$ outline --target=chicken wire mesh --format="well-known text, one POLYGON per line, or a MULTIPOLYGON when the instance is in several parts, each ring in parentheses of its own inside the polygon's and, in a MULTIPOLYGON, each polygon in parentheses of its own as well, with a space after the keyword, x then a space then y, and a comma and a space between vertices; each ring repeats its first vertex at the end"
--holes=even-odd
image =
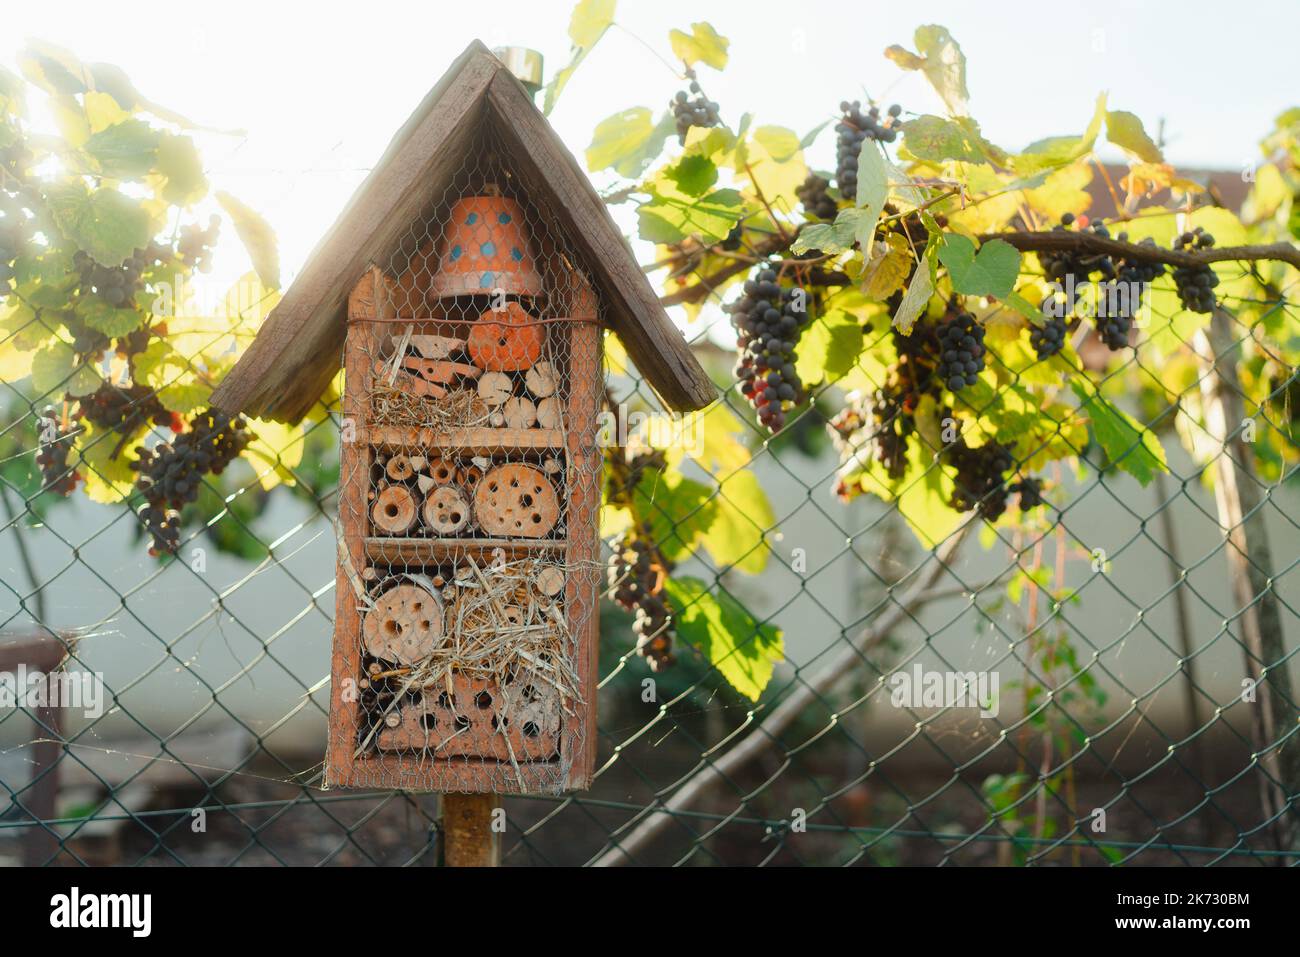
POLYGON ((596 527, 601 465, 596 448, 596 413, 602 388, 598 303, 578 258, 548 212, 515 181, 498 139, 486 128, 466 152, 464 164, 353 298, 345 357, 344 414, 357 435, 345 435, 341 458, 339 607, 333 678, 335 697, 327 782, 444 791, 558 792, 583 785, 590 772, 596 566, 596 527))
MULTIPOLYGON (((1287 486, 1296 466, 1290 402, 1297 374, 1267 343, 1297 318, 1290 302, 1227 302, 1225 334, 1184 344, 1210 362, 1136 415, 1142 433, 1180 429, 1202 455, 1178 458, 1145 492, 1103 470, 1061 476, 1045 522, 1032 532, 991 530, 976 510, 959 532, 930 550, 911 543, 901 525, 908 503, 838 505, 826 492, 843 468, 839 457, 755 437, 749 458, 711 473, 711 497, 724 498, 740 473, 761 474, 776 510, 758 532, 773 543, 825 530, 800 571, 786 548, 758 590, 703 552, 690 561, 718 594, 742 592, 791 638, 773 679, 757 704, 732 693, 707 655, 681 649, 649 702, 627 617, 603 605, 599 689, 526 679, 557 691, 508 697, 514 661, 497 659, 446 689, 449 628, 430 636, 410 595, 455 614, 479 614, 488 595, 490 631, 534 628, 551 568, 564 577, 565 626, 540 625, 556 671, 581 675, 581 629, 596 625, 596 609, 573 609, 574 577, 598 568, 595 554, 574 562, 574 501, 597 494, 602 474, 590 460, 575 475, 570 440, 525 449, 502 440, 512 426, 470 419, 448 422, 437 403, 392 404, 393 370, 475 401, 486 371, 465 347, 428 355, 491 312, 492 296, 430 295, 454 210, 466 195, 515 200, 537 248, 541 290, 507 293, 531 318, 498 325, 539 330, 538 362, 552 363, 563 430, 575 430, 574 401, 627 403, 655 401, 632 368, 602 377, 594 325, 546 321, 572 315, 582 267, 485 149, 382 269, 375 319, 351 322, 347 358, 360 366, 359 384, 301 435, 321 459, 342 435, 340 472, 294 465, 296 510, 259 522, 234 507, 258 488, 254 476, 217 489, 227 508, 183 533, 182 554, 234 525, 261 545, 262 559, 216 570, 188 562, 123 561, 121 546, 141 521, 132 505, 81 507, 69 518, 13 470, 5 472, 5 668, 61 658, 61 671, 103 674, 105 710, 94 718, 24 703, 0 713, 4 741, 2 840, 32 863, 292 863, 437 863, 436 790, 462 770, 499 791, 565 788, 565 748, 599 747, 589 790, 509 798, 505 863, 1266 864, 1295 862, 1295 700, 1287 674, 1293 663, 1296 505, 1287 486), (491 471, 512 464, 551 486, 556 513, 544 536, 524 539, 482 526, 477 495, 491 471), (1000 672, 1010 693, 995 716, 891 695, 891 678, 918 665, 947 673, 1000 672), (1212 423, 1203 402, 1217 370, 1270 376, 1262 404, 1222 375, 1246 413, 1240 422, 1212 423), (378 762, 367 791, 322 790, 330 772, 302 741, 320 741, 332 716, 329 742, 344 763, 378 762), (1202 480, 1228 467, 1244 481, 1250 508, 1225 524, 1202 480), (378 440, 380 430, 485 431, 497 439, 452 444, 378 440), (1045 553, 1080 601, 1052 604, 1035 577, 1045 553), (1270 607, 1289 642, 1267 658, 1251 630, 1270 607), (330 563, 337 515, 353 573, 340 572, 336 616, 330 563), (1242 559, 1254 577, 1250 595, 1225 590, 1225 569, 1242 559), (1248 430, 1276 467, 1262 479, 1239 442, 1248 430), (385 607, 400 626, 367 640, 362 619, 385 607), (1028 568, 1024 606, 1008 611, 1001 589, 1028 568), (599 706, 599 735, 590 736, 562 699, 574 710, 599 706), (1272 534, 1272 554, 1234 538, 1244 528, 1272 534), (442 380, 423 371, 441 361, 479 368, 442 380), (232 661, 213 669, 208 634, 226 643, 232 661), (338 627, 332 680, 324 679, 326 636, 338 627), (396 487, 410 496, 391 515, 380 496, 396 487), (338 701, 340 677, 357 679, 356 700, 338 701), (213 743, 232 727, 243 732, 230 754, 213 743), (1241 681, 1262 678, 1260 696, 1243 695, 1241 681), (1260 698, 1272 703, 1272 723, 1258 721, 1260 698), (513 719, 506 736, 491 718, 513 719)), ((4 461, 31 471, 48 396, 8 383, 4 461)), ((1107 374, 1166 384, 1168 371, 1142 341, 1107 374)), ((785 429, 792 436, 825 430, 815 403, 785 429)), ((509 398, 542 398, 514 368, 509 398)), ((1147 332, 1180 334, 1172 316, 1155 316, 1147 332)))

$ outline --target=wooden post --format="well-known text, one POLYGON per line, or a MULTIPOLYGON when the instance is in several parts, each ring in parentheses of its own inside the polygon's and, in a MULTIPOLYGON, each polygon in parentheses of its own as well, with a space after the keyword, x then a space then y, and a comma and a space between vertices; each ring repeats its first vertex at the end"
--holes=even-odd
POLYGON ((1204 375, 1201 384, 1207 431, 1223 448, 1213 464, 1218 517, 1226 539, 1226 554, 1233 597, 1238 604, 1246 673, 1255 684, 1257 699, 1252 706, 1253 745, 1259 757, 1261 798, 1266 816, 1275 818, 1274 831, 1279 850, 1291 849, 1300 809, 1293 807, 1285 814, 1287 795, 1300 794, 1300 748, 1293 743, 1278 748, 1280 738, 1295 729, 1298 717, 1288 671, 1277 600, 1272 581, 1272 560, 1258 482, 1253 469, 1253 451, 1241 434, 1246 415, 1237 368, 1240 352, 1233 333, 1234 315, 1217 304, 1207 329, 1196 338, 1204 375))
POLYGON ((444 865, 448 867, 495 867, 500 865, 500 836, 492 827, 494 812, 500 808, 500 797, 494 793, 476 794, 446 793, 441 797, 441 809, 444 865))

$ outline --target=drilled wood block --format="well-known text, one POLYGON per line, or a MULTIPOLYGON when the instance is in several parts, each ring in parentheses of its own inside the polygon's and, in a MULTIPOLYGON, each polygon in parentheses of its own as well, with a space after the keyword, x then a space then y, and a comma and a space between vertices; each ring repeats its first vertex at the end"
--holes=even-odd
POLYGON ((418 705, 405 704, 400 711, 398 727, 381 730, 377 736, 380 751, 425 751, 435 757, 471 756, 501 761, 548 760, 557 754, 562 712, 558 693, 544 685, 516 681, 501 689, 494 681, 455 676, 451 692, 427 689, 418 705))

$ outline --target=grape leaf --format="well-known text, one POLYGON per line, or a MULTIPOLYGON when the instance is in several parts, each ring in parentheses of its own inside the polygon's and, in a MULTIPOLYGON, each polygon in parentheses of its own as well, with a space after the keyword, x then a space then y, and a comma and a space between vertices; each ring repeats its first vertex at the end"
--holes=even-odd
POLYGON ((605 33, 613 22, 617 0, 579 0, 572 12, 568 32, 572 44, 570 62, 554 75, 544 89, 543 113, 549 115, 565 86, 585 57, 605 33))
POLYGON ((692 202, 652 192, 652 200, 638 208, 639 234, 642 239, 663 244, 676 243, 691 235, 697 235, 705 242, 712 243, 723 239, 744 215, 744 203, 739 193, 732 189, 720 189, 692 202))
POLYGON ((82 146, 82 150, 93 159, 95 167, 100 174, 115 179, 140 179, 154 166, 160 142, 160 134, 145 122, 137 119, 127 119, 91 135, 82 146))
POLYGON ((1125 111, 1109 111, 1106 115, 1106 134, 1108 140, 1144 162, 1151 163, 1163 163, 1164 159, 1161 151, 1146 132, 1141 120, 1135 114, 1125 111))
POLYGON ((159 193, 164 201, 179 206, 189 206, 204 198, 208 190, 208 183, 204 175, 202 161, 191 137, 168 134, 163 136, 157 151, 157 171, 163 178, 159 193))
POLYGON ((931 115, 924 115, 902 124, 905 149, 915 158, 930 162, 953 160, 980 164, 987 163, 1001 164, 1007 159, 1007 153, 983 138, 977 123, 969 118, 947 119, 931 115))
POLYGON ((264 285, 272 289, 278 289, 280 282, 278 249, 274 232, 262 216, 227 192, 219 191, 215 197, 223 209, 231 216, 236 232, 248 253, 254 268, 264 285))
POLYGON ((824 381, 836 382, 855 365, 864 345, 864 338, 860 321, 854 314, 835 309, 818 316, 800 337, 797 348, 795 364, 797 376, 806 387, 824 381))
POLYGON ((137 249, 146 246, 151 234, 149 214, 139 202, 112 188, 103 187, 90 191, 82 182, 74 180, 60 183, 50 187, 47 196, 52 218, 63 235, 103 265, 116 265, 121 263, 137 249))
POLYGON ((930 270, 921 263, 915 270, 902 300, 892 320, 894 326, 904 335, 910 335, 915 321, 925 310, 934 288, 930 270))
POLYGON ((723 70, 728 62, 729 39, 722 36, 707 22, 691 23, 691 34, 675 29, 670 31, 669 38, 673 53, 689 67, 701 62, 717 70, 723 70))
POLYGON ((722 588, 714 595, 703 580, 692 577, 671 577, 664 587, 675 611, 674 619, 678 636, 701 652, 736 691, 751 701, 756 701, 770 682, 775 664, 785 656, 781 629, 769 624, 760 624, 744 606, 722 588))
POLYGON ((662 176, 672 182, 683 195, 693 197, 700 197, 716 183, 718 176, 717 168, 713 162, 701 156, 685 156, 675 164, 663 171, 662 176))
POLYGON ((993 239, 983 244, 976 254, 974 241, 963 235, 951 232, 943 234, 943 241, 938 250, 939 261, 948 269, 955 291, 964 295, 1006 297, 1011 293, 1020 270, 1021 253, 1003 240, 993 239))
POLYGON ((918 52, 913 53, 898 45, 891 45, 884 54, 904 70, 921 70, 952 114, 960 116, 967 114, 969 96, 966 84, 966 58, 959 45, 951 36, 946 28, 938 25, 926 25, 917 28, 913 37, 918 52))
POLYGON ((112 338, 122 337, 137 329, 144 323, 145 317, 139 310, 131 308, 116 308, 96 296, 84 297, 78 302, 76 311, 85 321, 87 326, 112 338))
POLYGON ((859 277, 863 294, 876 301, 884 301, 901 287, 905 281, 912 261, 911 249, 905 237, 896 232, 889 232, 883 244, 875 246, 859 277))
POLYGON ((1145 487, 1157 472, 1169 471, 1163 446, 1152 430, 1143 428, 1131 417, 1095 391, 1091 393, 1078 380, 1071 380, 1070 385, 1080 401, 1080 411, 1090 420, 1093 433, 1111 463, 1134 476, 1145 487))

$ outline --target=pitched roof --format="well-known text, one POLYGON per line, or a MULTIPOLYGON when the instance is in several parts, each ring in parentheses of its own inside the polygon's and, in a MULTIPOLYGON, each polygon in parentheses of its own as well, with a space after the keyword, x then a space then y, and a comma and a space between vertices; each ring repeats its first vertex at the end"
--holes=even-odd
POLYGON ((214 407, 292 423, 304 417, 340 368, 346 330, 346 296, 370 264, 388 257, 429 201, 447 186, 480 124, 486 121, 508 146, 521 175, 546 194, 547 204, 586 263, 610 320, 640 372, 670 408, 681 412, 704 407, 717 391, 660 304, 616 224, 580 166, 558 138, 520 83, 482 43, 474 40, 454 62, 397 134, 258 332, 256 339, 212 395, 214 407))

